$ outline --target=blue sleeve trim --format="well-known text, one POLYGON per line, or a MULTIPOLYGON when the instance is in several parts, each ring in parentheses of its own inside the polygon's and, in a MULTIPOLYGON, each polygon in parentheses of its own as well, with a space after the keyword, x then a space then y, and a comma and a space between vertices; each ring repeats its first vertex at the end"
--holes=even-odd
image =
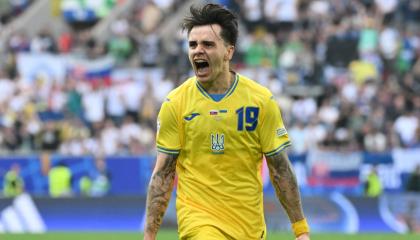
POLYGON ((180 150, 175 150, 166 148, 159 146, 157 146, 157 151, 160 152, 173 155, 178 155, 180 152, 180 150))
POLYGON ((284 143, 275 149, 269 152, 265 153, 264 153, 266 157, 268 157, 276 154, 282 151, 286 148, 292 144, 290 143, 292 142, 288 141, 284 143))

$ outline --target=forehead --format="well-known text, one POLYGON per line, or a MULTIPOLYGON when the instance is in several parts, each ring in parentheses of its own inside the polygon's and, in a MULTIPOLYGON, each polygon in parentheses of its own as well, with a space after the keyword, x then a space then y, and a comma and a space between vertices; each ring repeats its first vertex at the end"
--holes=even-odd
POLYGON ((196 26, 192 28, 188 36, 188 40, 191 41, 214 41, 214 42, 218 41, 222 41, 222 38, 220 37, 221 29, 220 25, 216 24, 214 24, 210 25, 196 26))

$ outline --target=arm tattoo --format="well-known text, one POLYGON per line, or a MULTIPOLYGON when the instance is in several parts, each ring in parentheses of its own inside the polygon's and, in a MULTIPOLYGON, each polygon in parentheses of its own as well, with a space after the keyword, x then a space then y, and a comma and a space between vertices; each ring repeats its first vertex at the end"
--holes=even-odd
POLYGON ((285 210, 289 218, 292 223, 304 219, 299 190, 295 174, 293 170, 290 162, 286 153, 283 151, 270 157, 266 157, 272 183, 275 189, 278 198, 281 204, 285 210))
POLYGON ((162 222, 163 217, 167 207, 170 199, 174 181, 176 169, 176 160, 179 155, 167 155, 162 166, 157 170, 153 174, 150 181, 148 190, 146 206, 146 221, 145 232, 156 234, 162 222))

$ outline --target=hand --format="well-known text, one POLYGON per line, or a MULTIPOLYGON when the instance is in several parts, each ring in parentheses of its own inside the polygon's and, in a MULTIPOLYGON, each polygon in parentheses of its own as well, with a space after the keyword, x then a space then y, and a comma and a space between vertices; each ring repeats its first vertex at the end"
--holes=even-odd
POLYGON ((310 240, 309 233, 304 233, 300 235, 295 239, 298 240, 310 240))

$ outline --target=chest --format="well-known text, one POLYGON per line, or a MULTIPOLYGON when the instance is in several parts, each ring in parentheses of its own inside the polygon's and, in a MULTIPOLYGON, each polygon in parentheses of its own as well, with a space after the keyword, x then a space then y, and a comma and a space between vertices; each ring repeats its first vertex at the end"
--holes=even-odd
POLYGON ((212 102, 200 100, 202 101, 196 101, 191 104, 187 104, 182 113, 182 126, 185 145, 196 149, 201 148, 209 150, 214 153, 223 152, 227 148, 232 147, 236 149, 244 147, 251 143, 258 142, 258 129, 260 121, 260 107, 251 101, 238 101, 212 102))

